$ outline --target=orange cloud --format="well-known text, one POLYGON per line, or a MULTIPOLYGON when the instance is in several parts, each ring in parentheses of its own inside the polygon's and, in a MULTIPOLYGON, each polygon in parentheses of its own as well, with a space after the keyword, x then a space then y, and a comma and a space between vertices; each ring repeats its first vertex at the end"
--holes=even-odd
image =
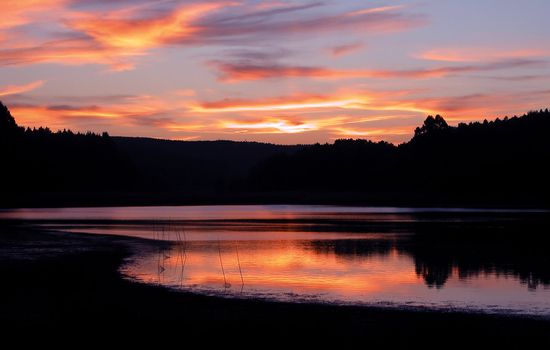
MULTIPOLYGON (((78 11, 67 5, 70 0, 31 0, 13 1, 0 3, 0 10, 7 14, 8 19, 3 21, 4 26, 10 28, 17 25, 34 23, 33 13, 41 14, 40 23, 65 27, 46 40, 20 33, 21 38, 5 38, 5 33, 0 33, 3 40, 8 42, 0 52, 0 65, 21 65, 38 63, 93 64, 109 65, 114 70, 133 69, 135 58, 149 54, 152 49, 166 46, 215 44, 233 40, 240 43, 254 43, 268 39, 277 39, 289 35, 345 30, 353 31, 367 29, 375 31, 401 29, 419 25, 419 16, 409 16, 398 11, 398 7, 385 7, 328 15, 322 15, 305 11, 321 6, 321 2, 302 5, 292 5, 276 3, 272 6, 249 7, 244 3, 226 1, 220 2, 193 3, 181 6, 171 2, 162 6, 155 2, 102 12, 98 10, 78 11), (236 11, 225 11, 216 16, 209 15, 225 7, 236 7, 236 11), (300 11, 305 12, 299 19, 284 15, 300 11), (48 15, 54 7, 54 15, 48 15)), ((340 52, 347 50, 341 47, 340 52)))
POLYGON ((282 1, 263 1, 265 2, 258 3, 254 5, 257 9, 267 9, 278 8, 283 7, 287 5, 287 3, 282 1))
POLYGON ((192 97, 197 95, 196 91, 192 89, 181 89, 173 92, 174 95, 185 97, 192 97))
MULTIPOLYGON (((286 135, 314 132, 321 132, 327 135, 343 135, 342 128, 358 130, 353 124, 375 122, 404 117, 400 115, 377 115, 371 116, 337 115, 331 114, 341 109, 362 110, 390 108, 391 104, 374 105, 372 100, 384 101, 384 93, 363 93, 354 94, 312 95, 299 95, 247 100, 226 100, 214 102, 198 103, 189 110, 185 108, 189 103, 187 95, 180 103, 178 93, 167 94, 162 98, 151 96, 113 96, 82 98, 73 99, 69 105, 61 104, 56 105, 15 103, 10 105, 13 114, 21 125, 35 127, 47 125, 54 129, 69 128, 75 130, 109 131, 142 128, 149 135, 163 135, 168 138, 191 139, 205 135, 274 134, 286 135), (262 116, 260 115, 283 110, 298 110, 301 114, 293 116, 262 116), (208 118, 200 118, 192 115, 198 111, 214 114, 208 118), (316 111, 330 112, 317 115, 316 111)), ((20 96, 16 100, 24 101, 26 96, 20 96)), ((370 135, 376 137, 376 133, 371 131, 370 135)))
POLYGON ((528 60, 512 60, 474 65, 450 66, 434 68, 403 70, 373 70, 351 69, 347 70, 315 67, 272 64, 267 64, 261 63, 257 64, 245 62, 243 63, 232 63, 216 61, 211 62, 210 65, 214 66, 220 73, 220 80, 231 82, 249 80, 256 80, 272 78, 300 77, 326 79, 380 78, 400 78, 417 79, 436 78, 448 76, 456 74, 465 73, 489 71, 514 68, 517 67, 541 65, 541 62, 528 60))
POLYGON ((0 21, 0 30, 14 27, 26 24, 32 22, 35 15, 39 15, 43 16, 45 12, 47 13, 57 8, 60 8, 68 1, 64 0, 2 0, 0 3, 0 12, 2 15, 2 21, 0 21))
POLYGON ((194 4, 181 7, 174 10, 167 15, 151 18, 136 19, 132 17, 126 18, 120 18, 120 11, 101 18, 95 15, 82 14, 68 22, 68 26, 93 38, 98 43, 106 47, 133 50, 140 52, 169 43, 172 39, 184 40, 192 37, 201 31, 200 27, 193 24, 194 21, 207 13, 217 10, 228 4, 218 3, 194 4))
POLYGON ((61 62, 72 65, 89 64, 100 64, 109 65, 113 70, 120 71, 133 68, 133 63, 128 59, 141 54, 135 51, 131 52, 120 50, 113 50, 98 46, 86 39, 67 39, 48 42, 35 46, 29 46, 0 50, 0 65, 16 65, 40 63, 57 63, 61 62))
POLYGON ((347 96, 329 96, 301 94, 300 95, 250 100, 242 100, 228 99, 212 102, 201 103, 190 107, 192 111, 197 112, 209 113, 232 112, 259 111, 271 111, 292 110, 309 109, 307 110, 333 108, 353 108, 354 105, 361 103, 367 103, 367 97, 347 96))
POLYGON ((438 112, 428 108, 427 104, 416 104, 414 100, 409 100, 401 96, 409 94, 409 91, 393 91, 385 92, 363 91, 358 91, 354 92, 340 92, 326 95, 308 94, 300 94, 268 98, 248 99, 227 99, 216 101, 199 103, 189 106, 190 111, 197 113, 223 113, 246 112, 272 112, 292 110, 301 111, 304 113, 327 110, 335 112, 339 110, 401 111, 428 113, 438 112))
POLYGON ((243 132, 276 133, 298 133, 316 130, 320 128, 313 123, 303 122, 294 122, 282 119, 273 119, 259 122, 244 122, 240 121, 232 122, 226 122, 222 124, 224 128, 233 129, 239 129, 243 132))
POLYGON ((369 29, 390 32, 403 30, 403 29, 421 25, 425 23, 425 19, 420 16, 413 16, 406 18, 404 17, 402 12, 398 11, 406 7, 404 5, 396 5, 394 6, 384 6, 353 11, 344 15, 352 22, 355 20, 360 18, 365 19, 370 19, 369 23, 369 29))
MULTIPOLYGON (((511 93, 476 93, 467 95, 451 96, 421 97, 413 99, 404 99, 396 103, 396 106, 405 109, 424 111, 428 114, 442 113, 448 121, 467 121, 478 120, 482 118, 492 116, 496 117, 516 113, 523 113, 528 110, 533 109, 540 101, 550 97, 550 90, 541 90, 537 91, 530 91, 511 93)), ((384 106, 378 106, 380 109, 384 106)))
POLYGON ((21 95, 12 103, 8 103, 12 113, 20 125, 27 127, 47 126, 55 130, 60 129, 71 129, 77 131, 85 131, 89 130, 97 132, 107 131, 119 135, 134 135, 160 137, 174 139, 189 139, 198 138, 197 133, 221 131, 218 120, 196 120, 191 116, 185 114, 185 100, 180 102, 177 94, 168 93, 161 97, 145 95, 125 96, 94 96, 73 98, 69 97, 54 98, 62 102, 56 104, 40 103, 43 98, 37 97, 30 99, 31 103, 25 103, 26 97, 21 95), (180 133, 195 133, 195 135, 184 135, 180 133), (65 100, 70 104, 62 104, 65 100))
MULTIPOLYGON (((517 93, 489 93, 451 96, 430 96, 429 92, 418 90, 388 91, 340 91, 324 94, 298 94, 283 96, 243 99, 231 99, 203 102, 184 90, 183 96, 176 90, 161 97, 144 95, 130 96, 103 96, 48 98, 49 103, 39 103, 47 97, 34 96, 30 97, 16 93, 9 95, 6 99, 13 115, 21 125, 33 127, 46 126, 57 129, 104 131, 120 135, 129 134, 177 139, 214 138, 243 139, 252 134, 257 139, 287 143, 302 142, 306 139, 314 142, 320 137, 327 139, 343 137, 355 137, 398 142, 406 140, 426 115, 441 114, 451 122, 475 120, 485 117, 524 112, 550 96, 550 91, 546 90, 517 93)), ((34 85, 39 87, 40 81, 22 86, 5 88, 1 91, 19 91, 28 90, 34 85)))
POLYGON ((336 134, 342 136, 365 137, 385 137, 391 135, 410 135, 412 130, 414 130, 414 126, 399 126, 401 127, 385 128, 359 128, 339 127, 333 128, 336 134))
POLYGON ((313 118, 295 118, 289 117, 269 118, 253 121, 230 121, 221 123, 220 127, 227 129, 235 129, 241 132, 252 134, 291 134, 323 130, 329 133, 337 136, 354 137, 367 137, 373 139, 379 139, 384 137, 410 135, 415 126, 404 126, 380 128, 361 128, 349 126, 353 124, 366 123, 394 119, 410 118, 410 116, 403 116, 395 115, 389 116, 383 115, 379 116, 363 117, 345 116, 311 119, 313 118))
POLYGON ((225 129, 235 129, 239 132, 268 134, 271 133, 280 133, 293 134, 314 131, 323 129, 332 125, 336 125, 344 121, 344 117, 338 117, 330 118, 301 120, 300 118, 290 117, 275 117, 252 121, 241 121, 237 120, 231 121, 225 121, 220 124, 221 127, 225 129))
POLYGON ((542 49, 516 49, 498 50, 490 48, 480 47, 474 48, 444 48, 434 49, 414 55, 414 57, 427 60, 451 62, 468 62, 491 61, 513 60, 545 57, 546 56, 550 56, 550 51, 542 49))
POLYGON ((378 13, 394 11, 400 9, 404 7, 403 5, 396 5, 394 6, 385 6, 373 8, 364 9, 355 11, 349 13, 349 16, 355 16, 369 14, 374 14, 378 13))
POLYGON ((428 114, 442 114, 450 121, 463 121, 474 120, 490 115, 502 115, 511 111, 521 112, 533 108, 533 103, 550 95, 549 91, 531 91, 523 93, 505 94, 500 93, 434 97, 417 96, 418 92, 397 91, 389 92, 355 91, 357 92, 342 92, 324 95, 315 95, 301 94, 268 98, 246 99, 227 99, 210 102, 197 103, 189 108, 193 113, 220 114, 221 123, 213 126, 219 129, 234 129, 239 132, 254 133, 299 133, 313 131, 323 131, 335 135, 365 137, 383 140, 385 135, 393 140, 404 140, 406 135, 410 135, 414 129, 413 124, 394 123, 390 122, 386 126, 366 127, 360 124, 376 122, 380 123, 394 119, 405 119, 418 118, 418 122, 428 114), (300 117, 268 117, 252 120, 234 118, 227 120, 225 116, 237 113, 261 115, 281 111, 294 111, 300 113, 300 117), (358 117, 353 115, 360 111, 368 112, 375 115, 358 117), (350 115, 341 115, 341 110, 349 110, 350 115), (394 114, 384 114, 390 111, 394 114))
MULTIPOLYGON (((155 117, 161 116, 168 112, 166 102, 154 97, 144 95, 142 96, 132 96, 121 98, 116 101, 109 103, 103 103, 98 99, 99 104, 85 105, 75 104, 77 105, 15 104, 10 107, 12 113, 21 125, 34 127, 41 126, 49 126, 55 128, 72 128, 80 131, 79 124, 85 121, 107 121, 115 124, 119 126, 126 126, 139 124, 141 120, 153 119, 150 123, 155 121, 155 117)), ((162 124, 160 121, 156 124, 162 124)))
POLYGON ((32 82, 28 84, 22 85, 14 85, 6 86, 2 88, 0 88, 0 97, 3 96, 18 94, 30 91, 35 89, 43 85, 44 81, 43 80, 39 80, 39 81, 32 82))
MULTIPOLYGON (((88 64, 101 64, 110 66, 112 70, 119 71, 132 69, 135 63, 133 59, 147 54, 150 49, 169 44, 170 40, 176 39, 180 40, 193 37, 201 28, 190 24, 203 15, 227 5, 223 3, 211 4, 196 4, 180 7, 165 15, 153 18, 134 18, 135 12, 134 8, 115 11, 107 15, 100 15, 96 13, 82 13, 65 10, 65 25, 79 35, 72 35, 67 38, 37 43, 33 40, 28 40, 23 43, 12 43, 0 51, 0 65, 21 65, 39 63, 61 63, 73 65, 88 64)), ((45 6, 54 2, 59 5, 63 1, 34 1, 30 0, 23 3, 27 6, 19 6, 15 14, 27 15, 29 11, 24 11, 35 3, 45 6)))

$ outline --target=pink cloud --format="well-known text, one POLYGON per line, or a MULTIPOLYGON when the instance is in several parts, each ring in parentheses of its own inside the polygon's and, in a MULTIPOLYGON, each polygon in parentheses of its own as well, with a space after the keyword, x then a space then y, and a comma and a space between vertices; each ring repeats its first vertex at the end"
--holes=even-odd
POLYGON ((483 47, 471 47, 467 48, 442 48, 432 49, 413 56, 415 57, 427 60, 450 62, 471 62, 513 60, 540 58, 550 56, 550 50, 537 48, 512 49, 498 49, 483 47))
POLYGON ((358 51, 366 47, 366 45, 362 43, 352 43, 350 44, 339 45, 329 48, 328 50, 331 54, 332 56, 337 57, 345 56, 357 51, 358 51))
MULTIPOLYGON (((106 65, 117 71, 134 68, 136 58, 150 54, 156 48, 181 45, 192 46, 254 42, 279 39, 292 35, 316 35, 320 33, 338 31, 349 31, 354 32, 366 30, 373 32, 402 30, 424 24, 423 16, 405 14, 396 7, 369 8, 364 10, 331 14, 309 13, 313 9, 322 7, 321 2, 302 5, 279 5, 249 9, 243 4, 229 1, 198 3, 190 3, 186 5, 174 5, 169 9, 157 10, 150 4, 122 8, 108 11, 78 11, 69 7, 61 0, 25 0, 26 7, 17 5, 11 12, 10 26, 28 23, 31 4, 35 3, 45 6, 54 3, 60 17, 65 19, 54 24, 62 25, 64 30, 49 39, 25 38, 18 40, 8 37, 4 39, 4 46, 0 51, 0 65, 21 65, 39 63, 88 64, 96 63, 106 65), (293 13, 300 13, 299 17, 287 16, 293 13)), ((340 48, 340 54, 347 48, 340 48)), ((0 36, 6 36, 1 31, 0 36)))
POLYGON ((528 60, 510 60, 505 61, 477 64, 447 66, 432 68, 401 70, 389 70, 385 69, 381 70, 371 69, 339 69, 305 66, 299 66, 280 64, 268 62, 267 63, 261 62, 257 63, 248 61, 236 62, 230 62, 214 61, 209 64, 220 72, 220 80, 232 82, 247 80, 256 80, 274 78, 303 77, 307 78, 332 79, 375 78, 389 79, 394 78, 420 79, 435 78, 454 75, 464 73, 481 72, 510 69, 518 67, 539 66, 544 63, 540 61, 528 60))
POLYGON ((0 97, 5 96, 11 95, 18 94, 34 90, 40 87, 44 84, 44 80, 41 80, 37 81, 22 85, 11 85, 3 87, 0 87, 0 97))

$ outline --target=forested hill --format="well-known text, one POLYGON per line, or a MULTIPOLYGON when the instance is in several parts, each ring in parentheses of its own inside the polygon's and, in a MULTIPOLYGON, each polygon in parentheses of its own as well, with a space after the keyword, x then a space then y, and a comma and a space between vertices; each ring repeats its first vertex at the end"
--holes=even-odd
POLYGON ((174 194, 181 193, 199 196, 206 193, 211 197, 217 193, 244 189, 247 185, 243 183, 253 166, 275 154, 284 152, 289 154, 305 146, 290 146, 253 142, 215 141, 176 141, 134 137, 112 137, 107 134, 77 133, 67 130, 54 132, 45 127, 31 129, 18 126, 7 107, 0 103, 0 151, 3 165, 0 174, 0 193, 11 194, 0 199, 0 205, 11 205, 1 199, 16 198, 27 193, 30 199, 37 193, 52 193, 73 194, 84 197, 90 191, 96 198, 103 192, 110 196, 145 193, 167 193, 174 194))
POLYGON ((100 135, 91 133, 81 134, 66 130, 54 132, 47 128, 42 127, 33 129, 18 126, 7 108, 0 102, 0 148, 2 167, 0 174, 1 187, 0 192, 17 194, 26 193, 69 191, 107 191, 122 188, 129 189, 128 181, 133 175, 133 166, 127 158, 121 155, 113 141, 107 133, 100 135))
POLYGON ((412 140, 400 145, 362 140, 338 140, 331 144, 285 146, 252 142, 214 141, 174 141, 143 138, 112 137, 107 134, 75 133, 66 130, 53 132, 47 128, 27 129, 18 126, 8 109, 0 103, 0 154, 2 161, 0 196, 0 206, 77 204, 82 205, 187 203, 191 197, 203 202, 247 202, 250 197, 254 201, 305 202, 312 201, 326 203, 337 201, 350 203, 423 205, 444 203, 448 205, 548 205, 550 194, 548 162, 550 158, 550 112, 543 110, 517 117, 449 126, 441 116, 429 117, 416 130, 412 140))
POLYGON ((441 116, 428 117, 422 126, 417 128, 414 136, 410 141, 397 146, 383 142, 376 143, 363 140, 337 140, 334 144, 314 145, 290 155, 278 155, 264 161, 255 168, 249 180, 256 189, 286 191, 304 190, 313 192, 358 191, 368 193, 416 194, 429 197, 459 198, 466 203, 470 197, 477 201, 484 198, 507 199, 534 199, 546 202, 550 191, 550 168, 547 164, 550 160, 550 112, 546 109, 517 117, 449 126, 441 116))
POLYGON ((138 187, 153 190, 181 190, 195 193, 200 192, 214 192, 235 190, 244 186, 243 181, 247 176, 253 166, 275 154, 282 153, 287 153, 291 154, 304 146, 287 146, 253 142, 215 141, 175 141, 145 138, 125 137, 112 137, 119 151, 126 155, 135 167, 138 187))

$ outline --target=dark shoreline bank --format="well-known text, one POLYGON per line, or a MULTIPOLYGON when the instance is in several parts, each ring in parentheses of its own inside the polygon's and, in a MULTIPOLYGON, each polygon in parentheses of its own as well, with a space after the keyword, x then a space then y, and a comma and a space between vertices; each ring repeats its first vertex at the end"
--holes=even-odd
POLYGON ((455 338, 458 332, 470 339, 474 337, 505 344, 512 340, 550 341, 550 322, 546 320, 514 316, 428 311, 382 309, 368 307, 281 303, 264 301, 229 299, 196 295, 132 282, 122 278, 117 268, 137 249, 150 249, 151 242, 114 236, 84 235, 41 231, 23 226, 0 226, 0 270, 5 286, 1 289, 0 322, 14 328, 51 327, 99 324, 106 328, 124 326, 180 328, 193 335, 220 333, 280 334, 297 335, 301 338, 314 337, 341 337, 385 341, 424 341, 434 338, 455 338))
POLYGON ((319 193, 315 192, 275 192, 257 193, 253 192, 237 193, 195 193, 174 191, 170 192, 53 192, 27 193, 2 193, 0 197, 0 209, 23 208, 91 207, 142 206, 175 206, 198 205, 268 205, 272 204, 295 205, 332 205, 355 206, 398 207, 484 208, 507 209, 550 209, 550 200, 545 197, 534 197, 529 194, 512 196, 508 195, 498 195, 487 197, 469 193, 443 193, 437 196, 421 193, 394 193, 382 192, 378 193, 346 192, 319 193))

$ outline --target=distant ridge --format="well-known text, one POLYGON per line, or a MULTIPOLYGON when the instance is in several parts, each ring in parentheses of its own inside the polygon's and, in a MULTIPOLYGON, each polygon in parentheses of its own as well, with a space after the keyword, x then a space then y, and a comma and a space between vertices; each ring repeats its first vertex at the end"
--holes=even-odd
POLYGON ((47 128, 27 129, 18 126, 7 108, 0 103, 0 144, 3 170, 0 175, 1 206, 78 204, 83 205, 236 202, 300 202, 414 205, 434 204, 475 206, 482 205, 547 206, 550 193, 548 162, 550 158, 550 113, 548 109, 530 112, 522 116, 449 126, 442 116, 429 117, 416 130, 411 140, 400 145, 364 140, 342 139, 330 144, 298 145, 278 145, 257 142, 215 141, 177 141, 137 137, 112 137, 107 134, 75 133, 66 130, 53 132, 47 128))

